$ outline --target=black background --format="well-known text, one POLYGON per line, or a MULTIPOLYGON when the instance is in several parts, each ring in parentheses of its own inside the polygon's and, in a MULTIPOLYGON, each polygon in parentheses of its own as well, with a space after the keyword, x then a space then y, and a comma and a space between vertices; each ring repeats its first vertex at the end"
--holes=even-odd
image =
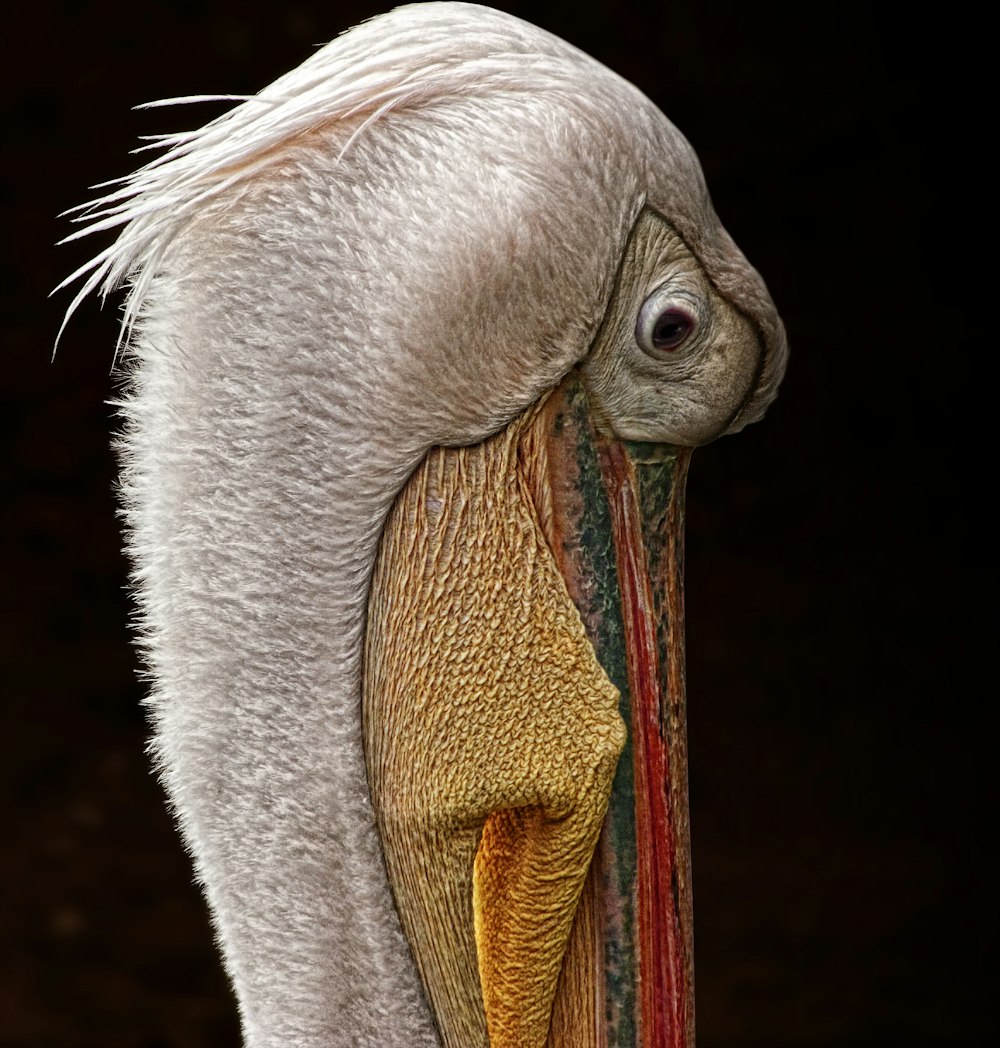
MULTIPOLYGON (((994 815, 986 794, 996 734, 986 541, 990 536, 989 387, 986 191, 980 142, 994 133, 982 114, 977 26, 952 4, 928 20, 844 4, 658 3, 502 5, 568 39, 640 85, 694 143, 724 223, 767 280, 787 324, 793 354, 781 397, 762 424, 696 453, 690 483, 687 602, 700 1046, 983 1045, 996 1033, 995 983, 988 971, 997 926, 987 862, 994 815)), ((223 1048, 238 1043, 235 1009, 214 953, 204 908, 143 753, 144 737, 108 445, 117 309, 87 302, 70 324, 53 365, 50 352, 69 294, 47 301, 50 289, 101 245, 52 246, 71 227, 57 213, 88 198, 87 185, 128 172, 137 135, 185 128, 219 109, 130 111, 137 102, 188 93, 253 93, 378 5, 323 3, 55 3, 23 5, 4 20, 1 181, 3 340, 2 724, 0 747, 4 825, 0 891, 0 1043, 12 1046, 223 1048)))

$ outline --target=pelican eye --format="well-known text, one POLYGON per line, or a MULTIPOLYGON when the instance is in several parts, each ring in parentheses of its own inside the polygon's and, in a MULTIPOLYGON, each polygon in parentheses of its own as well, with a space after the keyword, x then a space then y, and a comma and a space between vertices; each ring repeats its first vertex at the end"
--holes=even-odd
POLYGON ((690 309, 680 304, 661 289, 649 296, 641 308, 636 323, 635 337, 639 347, 649 354, 656 355, 674 352, 687 342, 696 329, 697 321, 690 309))

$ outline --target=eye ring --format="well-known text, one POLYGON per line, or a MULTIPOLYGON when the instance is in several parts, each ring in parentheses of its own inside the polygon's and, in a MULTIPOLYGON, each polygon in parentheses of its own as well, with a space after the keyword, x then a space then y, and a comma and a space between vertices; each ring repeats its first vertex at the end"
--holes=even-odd
POLYGON ((638 346, 649 355, 659 358, 665 354, 673 354, 690 341, 698 326, 697 317, 688 305, 680 303, 663 288, 648 297, 641 307, 636 323, 635 336, 638 346))

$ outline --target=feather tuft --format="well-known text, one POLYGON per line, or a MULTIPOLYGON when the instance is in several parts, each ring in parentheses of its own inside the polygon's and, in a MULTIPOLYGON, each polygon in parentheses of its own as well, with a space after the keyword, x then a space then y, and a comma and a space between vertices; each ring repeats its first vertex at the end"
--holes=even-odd
POLYGON ((239 104, 195 130, 144 137, 135 152, 166 150, 131 174, 93 187, 112 190, 64 213, 84 226, 63 239, 60 244, 121 227, 118 238, 58 285, 56 292, 82 279, 83 284, 67 308, 55 342, 53 357, 70 317, 89 294, 96 291, 103 299, 117 288, 128 285, 116 353, 128 339, 159 262, 174 237, 204 205, 254 177, 296 139, 320 127, 361 117, 363 121, 349 132, 339 157, 392 110, 438 103, 450 97, 515 92, 540 92, 567 87, 585 62, 593 68, 593 60, 549 34, 490 9, 463 3, 414 4, 375 18, 338 37, 257 95, 192 95, 142 103, 136 110, 234 100, 239 104))

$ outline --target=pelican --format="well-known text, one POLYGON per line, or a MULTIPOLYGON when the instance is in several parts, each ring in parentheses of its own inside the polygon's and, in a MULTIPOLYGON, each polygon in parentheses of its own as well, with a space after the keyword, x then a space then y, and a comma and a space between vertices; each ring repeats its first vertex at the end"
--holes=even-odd
POLYGON ((679 531, 687 450, 759 419, 775 394, 786 363, 785 334, 764 284, 719 224, 691 146, 638 89, 560 39, 504 13, 458 2, 403 7, 351 29, 266 89, 196 131, 164 137, 165 152, 85 208, 78 236, 119 228, 118 239, 81 270, 77 298, 127 285, 121 483, 150 694, 153 756, 208 903, 249 1048, 527 1048, 626 1045, 671 1048, 692 1044, 690 892, 686 837, 679 531))

